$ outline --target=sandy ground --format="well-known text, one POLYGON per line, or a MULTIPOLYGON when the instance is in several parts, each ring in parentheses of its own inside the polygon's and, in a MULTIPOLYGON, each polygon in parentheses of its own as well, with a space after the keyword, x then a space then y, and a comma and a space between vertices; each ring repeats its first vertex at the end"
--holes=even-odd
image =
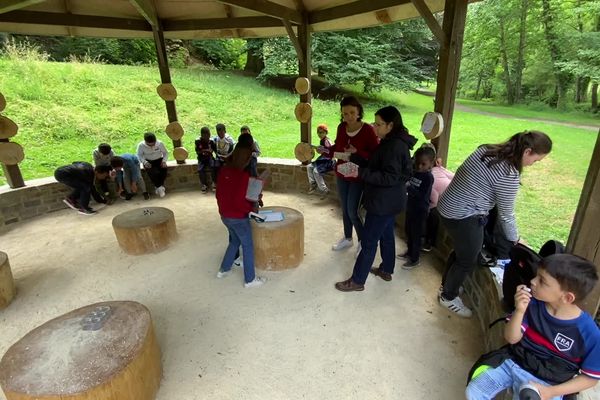
MULTIPOLYGON (((336 203, 302 195, 265 194, 265 204, 287 206, 300 210, 305 216, 305 260, 299 268, 283 272, 261 273, 269 280, 263 287, 244 289, 241 269, 221 280, 215 276, 227 243, 226 231, 219 218, 214 197, 197 192, 169 193, 164 199, 121 201, 88 218, 66 209, 23 224, 0 237, 0 250, 8 252, 18 292, 14 302, 0 313, 0 354, 29 331, 48 320, 76 308, 95 302, 113 300, 133 300, 145 304, 151 311, 162 353, 164 375, 157 398, 161 400, 224 399, 462 399, 467 371, 482 350, 480 333, 475 321, 455 318, 436 304, 436 292, 440 278, 426 256, 418 269, 410 272, 397 268, 393 282, 387 283, 370 275, 365 292, 343 293, 334 290, 333 284, 350 276, 354 260, 354 248, 341 252, 331 252, 330 245, 341 236, 342 230, 336 203), (120 212, 145 205, 166 206, 174 211, 180 239, 166 251, 155 255, 127 256, 119 249, 111 225, 112 218, 120 212)), ((404 250, 404 242, 398 241, 398 250, 404 250)))

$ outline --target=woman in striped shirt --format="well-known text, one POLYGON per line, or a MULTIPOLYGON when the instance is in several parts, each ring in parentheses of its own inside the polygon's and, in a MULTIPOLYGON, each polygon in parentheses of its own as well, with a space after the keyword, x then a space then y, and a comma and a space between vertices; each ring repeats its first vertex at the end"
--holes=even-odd
POLYGON ((446 271, 442 279, 442 286, 438 294, 440 304, 462 317, 470 317, 473 313, 463 303, 459 296, 459 290, 464 281, 474 268, 483 243, 483 232, 489 211, 496 205, 498 209, 498 221, 506 238, 516 244, 519 238, 515 217, 515 202, 520 182, 520 176, 523 167, 532 165, 541 160, 551 151, 552 141, 545 133, 537 131, 526 131, 513 135, 506 143, 482 145, 469 156, 458 169, 454 178, 439 200, 438 209, 443 223, 453 242, 456 258, 446 271))

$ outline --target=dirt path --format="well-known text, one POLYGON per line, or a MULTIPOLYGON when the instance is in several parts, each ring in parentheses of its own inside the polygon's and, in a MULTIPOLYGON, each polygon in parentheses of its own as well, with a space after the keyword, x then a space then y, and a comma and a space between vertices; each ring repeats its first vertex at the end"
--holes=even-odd
POLYGON ((465 112, 472 113, 494 117, 498 118, 539 122, 555 125, 577 128, 592 131, 600 131, 600 125, 598 126, 579 124, 572 123, 539 118, 518 117, 509 115, 490 112, 483 111, 470 107, 462 105, 457 103, 455 106, 455 109, 465 112))

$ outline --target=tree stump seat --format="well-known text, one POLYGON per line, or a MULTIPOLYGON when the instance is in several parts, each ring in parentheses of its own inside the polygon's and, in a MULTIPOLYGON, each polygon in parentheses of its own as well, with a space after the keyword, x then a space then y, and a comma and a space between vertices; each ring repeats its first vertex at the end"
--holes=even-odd
POLYGON ((266 207, 261 210, 271 210, 274 212, 282 212, 285 220, 276 222, 261 222, 251 221, 253 242, 254 246, 255 267, 262 270, 277 271, 295 268, 299 266, 303 259, 304 255, 304 221, 303 214, 296 210, 291 208, 275 206, 277 207, 266 207))
POLYGON ((15 295, 16 291, 8 257, 6 253, 0 251, 0 309, 6 308, 11 302, 15 295))
POLYGON ((112 221, 112 225, 119 245, 127 254, 136 255, 152 253, 156 253, 164 250, 173 242, 177 239, 177 235, 174 214, 171 210, 163 207, 145 207, 131 210, 122 213, 114 217, 112 221))
POLYGON ((0 385, 8 400, 32 400, 42 398, 46 400, 147 400, 154 399, 159 386, 162 373, 160 351, 154 333, 150 313, 146 307, 139 303, 128 301, 113 301, 93 304, 75 310, 51 320, 34 329, 10 347, 0 361, 0 385))

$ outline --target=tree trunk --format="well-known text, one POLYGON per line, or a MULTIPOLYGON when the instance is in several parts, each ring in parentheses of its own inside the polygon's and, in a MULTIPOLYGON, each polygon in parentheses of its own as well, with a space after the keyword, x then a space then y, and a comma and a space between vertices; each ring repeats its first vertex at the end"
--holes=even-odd
POLYGON ((259 74, 265 67, 262 49, 263 39, 247 39, 247 59, 246 64, 244 70, 252 72, 259 74))
POLYGON ((504 76, 506 88, 507 103, 510 105, 514 104, 513 90, 510 75, 510 70, 508 62, 507 48, 505 35, 505 31, 504 18, 500 16, 500 46, 501 60, 504 72, 504 76))
POLYGON ((591 99, 591 111, 595 113, 600 112, 600 107, 598 101, 598 88, 599 84, 595 82, 592 86, 591 99))
POLYGON ((556 33, 554 25, 554 17, 550 5, 550 0, 542 0, 542 20, 544 27, 544 33, 546 38, 551 59, 553 66, 554 75, 556 80, 557 99, 556 100, 556 108, 563 108, 566 104, 566 94, 570 76, 566 73, 560 70, 558 63, 564 60, 563 54, 559 44, 559 40, 556 33))
POLYGON ((527 32, 527 18, 529 7, 529 0, 521 0, 519 35, 519 41, 517 59, 515 68, 514 83, 514 102, 519 103, 522 99, 522 76, 525 65, 524 56, 526 44, 527 32))
POLYGON ((482 79, 481 75, 479 75, 475 94, 475 100, 479 100, 479 93, 481 86, 482 79))
POLYGON ((591 78, 587 77, 578 76, 576 82, 576 87, 575 102, 578 103, 582 103, 587 101, 587 90, 589 85, 590 79, 591 78))

